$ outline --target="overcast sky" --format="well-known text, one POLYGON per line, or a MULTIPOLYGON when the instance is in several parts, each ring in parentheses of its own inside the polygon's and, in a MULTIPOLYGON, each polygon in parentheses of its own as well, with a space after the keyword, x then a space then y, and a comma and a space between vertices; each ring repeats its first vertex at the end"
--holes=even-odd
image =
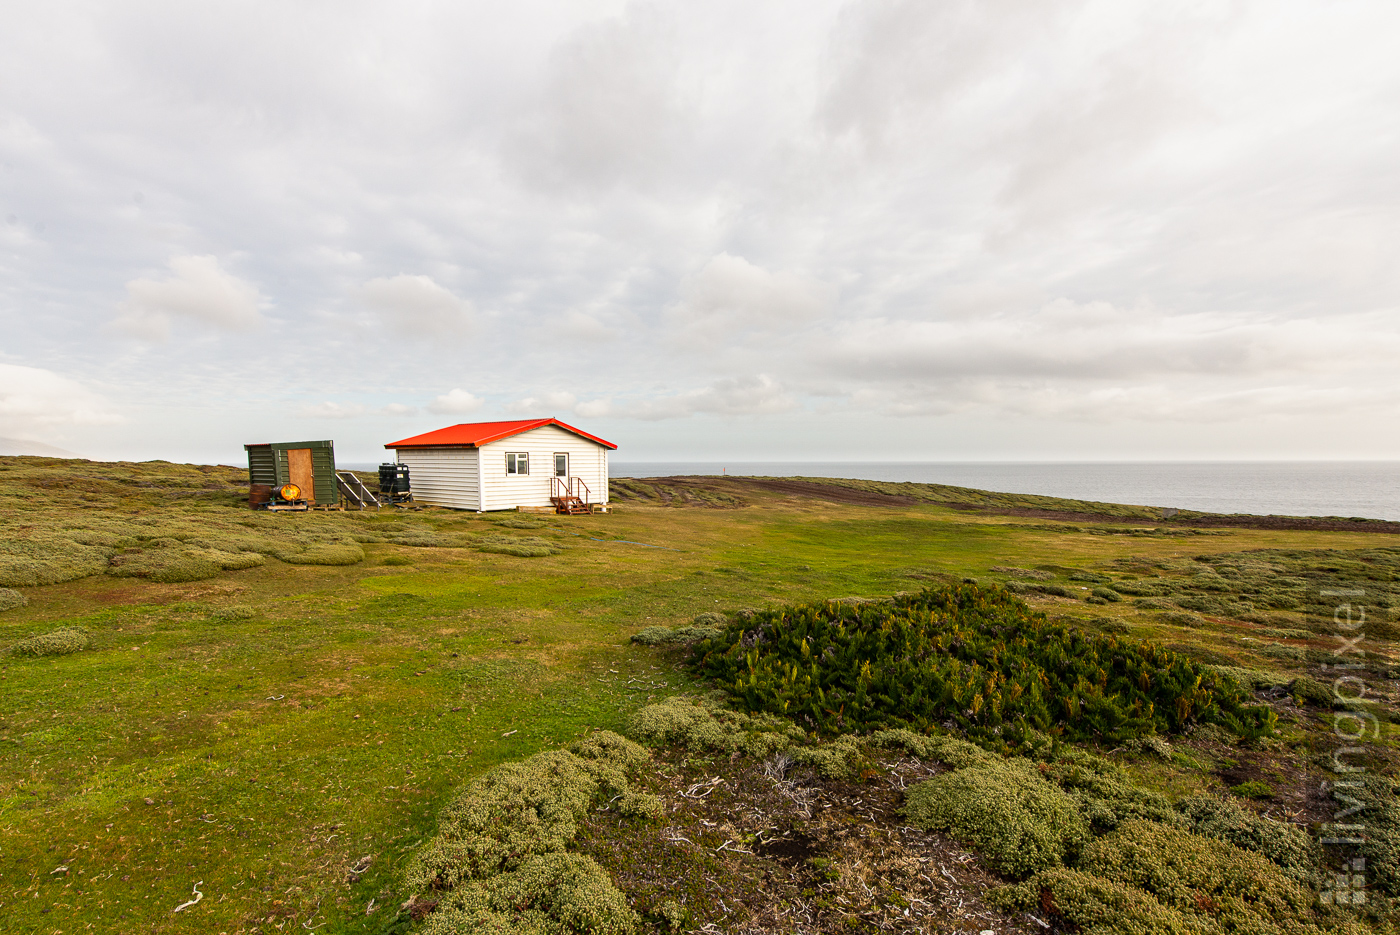
POLYGON ((616 459, 861 460, 1276 458, 1399 458, 1400 337, 1400 3, 1377 2, 1055 2, 1051 0, 549 3, 73 3, 5 4, 0 33, 0 437, 35 439, 99 458, 241 461, 243 442, 333 437, 342 460, 379 461, 382 443, 457 422, 554 415, 620 444, 616 459))

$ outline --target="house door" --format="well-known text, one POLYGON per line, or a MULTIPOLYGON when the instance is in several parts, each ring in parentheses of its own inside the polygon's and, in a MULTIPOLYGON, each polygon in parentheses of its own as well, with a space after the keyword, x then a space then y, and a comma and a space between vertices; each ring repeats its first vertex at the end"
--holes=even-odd
POLYGON ((567 452, 556 452, 554 455, 554 475, 560 477, 569 477, 569 456, 567 452))
POLYGON ((315 500, 314 475, 311 449, 287 449, 288 467, 288 480, 300 488, 304 499, 313 504, 315 500))

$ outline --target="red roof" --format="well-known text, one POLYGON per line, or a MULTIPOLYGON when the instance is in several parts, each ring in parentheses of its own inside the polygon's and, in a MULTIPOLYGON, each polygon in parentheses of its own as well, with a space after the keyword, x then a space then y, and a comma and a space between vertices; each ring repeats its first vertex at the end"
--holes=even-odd
POLYGON ((562 429, 611 449, 616 449, 617 445, 582 431, 553 418, 459 424, 386 444, 386 449, 411 448, 477 447, 505 438, 545 426, 554 425, 562 429))

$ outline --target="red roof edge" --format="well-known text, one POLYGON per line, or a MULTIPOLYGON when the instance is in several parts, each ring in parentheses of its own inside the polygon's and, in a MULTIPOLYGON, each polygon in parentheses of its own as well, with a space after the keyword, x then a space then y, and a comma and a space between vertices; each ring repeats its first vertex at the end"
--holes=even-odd
POLYGON ((476 447, 539 428, 552 425, 616 451, 618 446, 614 444, 554 418, 481 423, 468 423, 456 425, 385 444, 385 449, 412 448, 443 448, 476 447))

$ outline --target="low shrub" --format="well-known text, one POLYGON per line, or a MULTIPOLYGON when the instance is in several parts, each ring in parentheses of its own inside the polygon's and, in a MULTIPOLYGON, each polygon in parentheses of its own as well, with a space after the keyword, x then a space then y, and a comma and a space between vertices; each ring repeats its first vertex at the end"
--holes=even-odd
POLYGON ((339 542, 319 542, 310 544, 302 550, 283 549, 273 553, 275 557, 289 564, 339 566, 356 564, 364 560, 365 554, 361 546, 353 541, 348 540, 339 542))
POLYGON ((1272 688, 1289 684, 1293 677, 1289 675, 1269 670, 1255 669, 1229 665, 1213 665, 1212 670, 1225 677, 1230 678, 1246 690, 1272 688))
POLYGON ((1041 581, 1051 580, 1055 575, 1046 571, 1005 566, 990 566, 989 571, 996 573, 1010 575, 1020 578, 1041 581))
POLYGON ((1143 891, 1170 909, 1216 923, 1225 931, 1263 935, 1281 931, 1286 925, 1309 922, 1313 894, 1262 855, 1180 829, 1148 821, 1132 821, 1086 845, 1076 869, 1143 891))
POLYGON ((1241 797, 1258 799, 1273 798, 1274 790, 1269 784, 1259 780, 1249 780, 1232 787, 1232 792, 1241 797))
POLYGON ((251 606, 235 604, 213 609, 208 615, 212 619, 226 621, 242 620, 251 619, 257 616, 259 612, 251 606))
POLYGON ((11 648, 12 654, 28 656, 49 656, 64 655, 77 652, 87 647, 89 640, 86 629, 75 627, 68 627, 27 638, 16 643, 11 648))
POLYGON ((1313 638, 1314 634, 1307 630, 1287 628, 1261 628, 1255 631, 1259 636, 1270 639, 1291 639, 1304 640, 1313 638))
POLYGON ((721 631, 712 627, 691 626, 675 629, 662 626, 651 626, 645 628, 632 636, 630 641, 643 645, 653 645, 694 643, 718 637, 721 631))
POLYGON ((1334 690, 1330 687, 1315 679, 1308 676, 1302 676, 1293 680, 1288 686, 1289 692, 1298 703, 1311 705, 1319 707, 1331 707, 1337 699, 1334 690))
POLYGON ((632 935, 641 921, 603 868, 590 857, 575 854, 551 853, 527 856, 515 870, 461 886, 444 898, 418 931, 424 935, 478 935, 482 933, 560 935, 585 932, 594 935, 632 935))
POLYGON ((1191 627, 1198 627, 1206 622, 1200 614, 1182 611, 1158 613, 1156 619, 1164 623, 1178 626, 1191 627))
POLYGON ((1068 921, 1077 928, 1093 935, 1205 935, 1198 921, 1165 906, 1148 894, 1118 882, 1075 870, 1052 867, 1019 884, 999 888, 991 893, 989 901, 1005 909, 1036 912, 1048 915, 1057 921, 1068 921))
POLYGON ((498 518, 494 518, 490 521, 495 525, 506 528, 532 530, 542 529, 548 527, 546 522, 534 519, 526 515, 511 515, 498 518))
POLYGON ((1017 877, 1060 866, 1089 840, 1089 829, 1072 798, 1043 777, 1032 762, 1021 758, 994 760, 941 775, 908 788, 903 813, 913 825, 931 831, 945 831, 977 849, 999 873, 1017 877))
POLYGON ((1252 650, 1262 656, 1292 661, 1302 661, 1307 657, 1305 648, 1275 643, 1257 647, 1252 650))
POLYGON ((438 834, 411 859, 405 880, 412 886, 448 888, 517 868, 523 860, 533 855, 563 851, 578 831, 578 822, 592 802, 605 790, 618 795, 628 794, 627 772, 648 757, 644 750, 634 743, 608 731, 609 737, 593 736, 575 748, 580 752, 546 751, 519 762, 505 763, 472 782, 440 813, 438 834))
POLYGON ((790 747, 804 739, 804 733, 789 720, 762 714, 751 716, 711 703, 700 702, 679 695, 639 709, 628 720, 628 733, 646 743, 658 745, 672 743, 698 750, 709 749, 730 753, 741 752, 760 757, 790 747))
POLYGON ((1092 595, 1108 602, 1120 602, 1123 598, 1115 591, 1105 587, 1096 587, 1091 590, 1092 595))
POLYGON ((27 598, 19 591, 9 588, 0 588, 0 612, 11 610, 28 604, 27 598))
POLYGON ((31 587, 61 583, 103 573, 114 550, 107 547, 84 545, 67 538, 55 536, 33 538, 0 537, 0 587, 31 587))
POLYGON ((1133 601, 1134 607, 1145 610, 1170 610, 1174 609, 1174 605, 1169 601, 1157 598, 1140 598, 1133 601))
POLYGON ((538 537, 520 537, 500 535, 487 535, 475 540, 473 545, 478 551, 522 557, 545 557, 559 554, 563 551, 557 544, 538 537))
POLYGON ((1192 722, 1217 722, 1242 735, 1259 736, 1272 730, 1274 717, 1265 707, 1247 707, 1248 696, 1240 687, 1181 655, 1151 644, 1053 623, 1001 589, 962 584, 860 605, 831 602, 760 611, 727 627, 692 663, 698 674, 714 679, 742 709, 780 714, 834 734, 904 727, 926 732, 950 721, 972 738, 990 744, 1015 744, 1029 729, 1057 733, 1068 739, 1114 739, 1182 729, 1192 722))
MULTIPOLYGON (((1138 786, 1123 768, 1097 755, 1072 747, 1043 743, 1031 753, 1045 760, 1041 774, 1061 788, 1077 805, 1084 818, 1095 831, 1100 833, 1115 829, 1126 821, 1143 819, 1178 825, 1183 822, 1166 796, 1138 786)), ((1160 737, 1150 736, 1141 740, 1150 749, 1166 746, 1160 737)))
POLYGON ((1290 877, 1301 882, 1308 882, 1316 871, 1318 854, 1312 837, 1294 825, 1265 818, 1227 798, 1203 794, 1186 798, 1178 803, 1178 808, 1186 820, 1188 829, 1197 835, 1223 841, 1240 848, 1261 854, 1282 868, 1290 877))

